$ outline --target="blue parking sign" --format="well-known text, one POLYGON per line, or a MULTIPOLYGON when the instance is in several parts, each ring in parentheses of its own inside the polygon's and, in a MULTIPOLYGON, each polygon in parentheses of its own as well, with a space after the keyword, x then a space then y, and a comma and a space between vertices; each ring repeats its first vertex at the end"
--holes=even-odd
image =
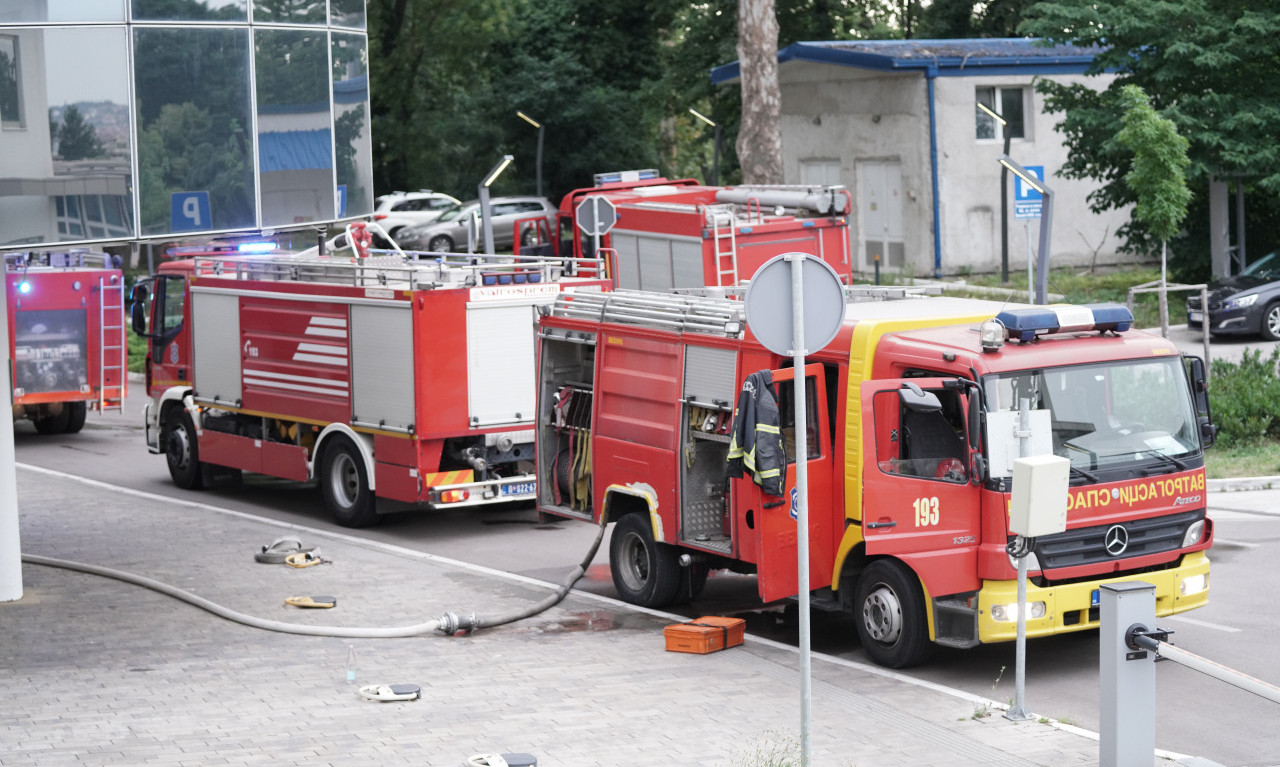
POLYGON ((212 229, 210 202, 208 191, 196 191, 194 192, 176 192, 171 194, 171 232, 203 231, 212 229))
MULTIPOLYGON (((1020 219, 1041 218, 1042 193, 1016 174, 1014 175, 1015 189, 1014 205, 1015 209, 1015 218, 1020 219)), ((1023 166, 1024 170, 1040 181, 1044 180, 1044 166, 1023 166)))

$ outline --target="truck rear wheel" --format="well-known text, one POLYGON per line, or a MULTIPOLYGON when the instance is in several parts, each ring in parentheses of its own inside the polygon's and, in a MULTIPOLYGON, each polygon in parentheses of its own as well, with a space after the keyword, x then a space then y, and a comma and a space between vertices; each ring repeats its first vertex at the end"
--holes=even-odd
POLYGON ((336 434, 324 450, 321 464, 320 481, 325 502, 338 524, 347 527, 364 527, 378 522, 375 504, 362 455, 348 437, 336 434))
POLYGON ((39 434, 46 435, 58 434, 66 432, 66 428, 70 420, 70 415, 69 408, 65 405, 55 414, 46 414, 37 418, 33 419, 33 423, 39 434))
POLYGON ((64 407, 67 413, 67 422, 64 428, 64 432, 69 434, 78 433, 83 427, 86 421, 87 411, 87 403, 83 401, 69 402, 64 407))
POLYGON ((668 605, 676 598, 681 580, 681 570, 674 547, 654 541, 648 518, 642 513, 628 513, 617 522, 610 541, 610 562, 612 577, 616 589, 624 601, 655 609, 668 605))
POLYGON ((165 420, 161 442, 165 449, 166 460, 171 477, 176 485, 184 489, 199 489, 203 487, 203 477, 198 455, 198 446, 194 423, 189 413, 181 409, 177 418, 173 417, 174 413, 170 412, 170 417, 165 420))
POLYGON ((875 663, 890 668, 902 668, 917 665, 927 659, 934 648, 928 637, 923 595, 914 575, 902 564, 893 560, 875 560, 863 571, 857 582, 854 617, 862 646, 875 663))

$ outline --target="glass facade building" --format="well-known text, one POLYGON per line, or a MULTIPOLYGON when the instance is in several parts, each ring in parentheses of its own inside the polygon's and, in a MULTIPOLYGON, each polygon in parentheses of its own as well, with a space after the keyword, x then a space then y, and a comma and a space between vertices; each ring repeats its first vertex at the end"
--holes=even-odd
POLYGON ((0 248, 29 248, 58 243, 169 239, 174 235, 296 228, 371 214, 373 203, 365 0, 5 0, 0 3, 0 248))

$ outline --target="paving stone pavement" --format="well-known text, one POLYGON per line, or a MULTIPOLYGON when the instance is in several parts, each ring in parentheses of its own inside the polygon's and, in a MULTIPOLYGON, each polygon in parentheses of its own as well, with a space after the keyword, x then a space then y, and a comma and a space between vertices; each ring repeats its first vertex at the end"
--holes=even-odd
MULTIPOLYGON (((24 564, 24 598, 0 606, 0 765, 463 765, 472 755, 519 751, 537 756, 539 766, 770 765, 797 751, 800 726, 799 658, 795 650, 763 639, 707 656, 664 652, 662 629, 672 619, 578 592, 539 616, 467 636, 357 639, 302 636, 249 628, 141 586, 69 570, 24 564), (363 700, 356 689, 377 682, 421 685, 421 700, 383 703, 363 700), (356 647, 356 685, 345 682, 348 646, 356 647)), ((22 551, 126 571, 179 587, 234 610, 271 620, 317 625, 403 627, 455 612, 502 613, 543 599, 550 588, 544 584, 351 537, 297 528, 194 504, 129 493, 20 467, 18 481, 22 551), (252 553, 284 534, 299 535, 332 562, 302 569, 256 563, 252 553), (334 610, 307 610, 283 604, 292 595, 336 595, 334 610)), ((1098 743, 1089 733, 1048 722, 1011 723, 994 702, 910 683, 892 674, 815 654, 812 666, 812 764, 867 767, 1065 767, 1098 764, 1098 743)))

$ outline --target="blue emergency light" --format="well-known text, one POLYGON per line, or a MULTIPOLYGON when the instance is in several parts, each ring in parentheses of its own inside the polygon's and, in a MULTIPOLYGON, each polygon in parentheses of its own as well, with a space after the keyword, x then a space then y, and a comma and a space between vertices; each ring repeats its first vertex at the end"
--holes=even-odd
POLYGON ((277 243, 273 241, 260 241, 258 242, 248 242, 242 243, 237 246, 237 251, 244 253, 268 253, 277 250, 277 243))
POLYGON ((607 183, 632 182, 659 178, 659 172, 655 169, 637 170, 600 173, 593 175, 594 185, 601 186, 607 183))
POLYGON ((18 292, 22 294, 30 293, 31 289, 31 284, 24 279, 18 285, 18 292))
MULTIPOLYGON (((1037 335, 1070 332, 1124 332, 1131 328, 1134 316, 1126 306, 1114 303, 1100 303, 1077 306, 1049 306, 1007 310, 999 313, 994 320, 1002 326, 1001 341, 1006 339, 1022 342, 1033 340, 1037 335)), ((983 332, 983 346, 988 346, 988 333, 983 332)))

